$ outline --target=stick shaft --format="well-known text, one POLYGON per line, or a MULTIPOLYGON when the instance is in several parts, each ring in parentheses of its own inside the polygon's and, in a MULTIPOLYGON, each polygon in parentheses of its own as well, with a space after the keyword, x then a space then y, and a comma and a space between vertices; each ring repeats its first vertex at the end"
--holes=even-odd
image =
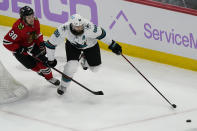
MULTIPOLYGON (((69 79, 83 88, 95 95, 102 95, 105 94, 101 91, 93 91, 88 88, 77 81, 70 77, 65 74, 57 69, 53 67, 49 67, 51 68, 57 72, 60 73, 60 74, 68 79, 69 79)), ((43 63, 40 59, 34 56, 32 56, 34 59, 38 60, 38 61, 43 63)))
POLYGON ((123 54, 120 55, 135 69, 147 82, 160 94, 172 107, 173 104, 159 91, 146 77, 132 64, 123 54))

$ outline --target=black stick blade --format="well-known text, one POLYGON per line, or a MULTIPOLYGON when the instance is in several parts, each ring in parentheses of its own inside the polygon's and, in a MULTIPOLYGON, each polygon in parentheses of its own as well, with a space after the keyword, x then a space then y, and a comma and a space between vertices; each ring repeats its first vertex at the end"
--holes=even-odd
POLYGON ((96 91, 98 92, 92 92, 96 95, 103 95, 105 94, 101 91, 96 91))
POLYGON ((172 107, 175 108, 178 106, 174 104, 173 105, 172 103, 172 107))

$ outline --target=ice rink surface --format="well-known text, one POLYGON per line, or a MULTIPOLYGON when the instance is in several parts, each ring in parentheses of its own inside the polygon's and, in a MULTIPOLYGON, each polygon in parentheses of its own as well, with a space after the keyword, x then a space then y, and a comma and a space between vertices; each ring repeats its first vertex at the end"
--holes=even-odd
MULTIPOLYGON (((23 84, 29 91, 28 97, 23 100, 13 103, 0 105, 0 130, 3 131, 64 131, 197 131, 197 72, 192 71, 137 58, 126 56, 155 86, 158 90, 162 92, 165 97, 178 106, 176 109, 172 109, 170 105, 125 61, 122 57, 106 51, 101 50, 102 60, 102 66, 99 72, 93 74, 90 70, 84 71, 80 66, 74 77, 74 79, 91 89, 96 91, 101 90, 104 92, 105 96, 95 96, 74 83, 73 82, 63 97, 56 94, 56 87, 53 86, 44 79, 33 72, 24 68, 14 57, 9 51, 4 48, 2 44, 3 38, 10 28, 6 27, 0 27, 1 36, 0 37, 0 60, 6 68, 16 80, 23 84), (186 119, 191 119, 192 123, 186 123, 186 119)), ((63 44, 56 48, 56 57, 58 61, 57 69, 63 70, 63 67, 66 61, 65 55, 64 44, 63 44)), ((54 76, 60 79, 61 75, 53 70, 54 76)))

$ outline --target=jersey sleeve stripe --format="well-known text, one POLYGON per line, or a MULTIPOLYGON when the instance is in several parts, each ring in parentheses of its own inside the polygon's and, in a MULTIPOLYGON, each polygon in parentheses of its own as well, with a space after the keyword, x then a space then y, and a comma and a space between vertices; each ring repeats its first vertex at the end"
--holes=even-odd
POLYGON ((104 38, 106 35, 106 33, 104 29, 102 28, 101 27, 102 33, 102 34, 96 38, 96 39, 100 40, 104 38))
POLYGON ((9 41, 8 41, 4 39, 3 42, 3 44, 8 45, 14 43, 9 41))
POLYGON ((55 49, 55 46, 48 41, 45 43, 45 46, 50 49, 55 49))

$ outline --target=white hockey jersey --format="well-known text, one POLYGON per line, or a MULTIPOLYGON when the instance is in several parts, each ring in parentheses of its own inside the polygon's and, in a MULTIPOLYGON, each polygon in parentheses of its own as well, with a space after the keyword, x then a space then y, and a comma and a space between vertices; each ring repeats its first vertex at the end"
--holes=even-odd
POLYGON ((71 23, 69 22, 63 24, 58 27, 49 39, 48 45, 46 45, 47 49, 48 60, 53 62, 55 53, 55 48, 58 44, 65 43, 65 41, 66 39, 70 41, 72 45, 73 45, 77 48, 81 49, 85 49, 93 47, 96 43, 97 45, 97 40, 100 40, 105 43, 109 45, 112 43, 112 39, 106 34, 105 30, 89 21, 90 20, 85 19, 84 28, 84 33, 80 35, 75 35, 71 33, 70 26, 71 23))

